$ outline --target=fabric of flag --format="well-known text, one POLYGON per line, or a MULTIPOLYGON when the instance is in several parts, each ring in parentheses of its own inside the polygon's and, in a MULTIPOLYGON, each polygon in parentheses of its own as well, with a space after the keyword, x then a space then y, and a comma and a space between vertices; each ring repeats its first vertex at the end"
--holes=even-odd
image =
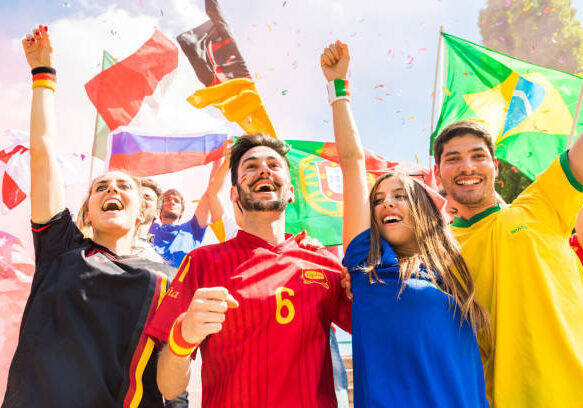
MULTIPOLYGON (((27 132, 12 129, 8 129, 3 132, 2 139, 3 143, 7 143, 8 146, 0 150, 0 213, 5 214, 17 206, 24 201, 30 192, 30 165, 29 136, 27 132)), ((77 182, 76 170, 65 160, 60 155, 57 158, 63 172, 65 186, 71 185, 77 182)))
MULTIPOLYGON (((449 124, 462 120, 473 120, 486 127, 493 136, 496 149, 496 157, 510 163, 532 180, 547 167, 566 148, 583 79, 578 76, 519 60, 448 34, 443 34, 447 61, 447 75, 443 88, 444 98, 440 116, 432 140, 449 124)), ((576 131, 578 135, 583 129, 583 116, 579 116, 576 131)))
POLYGON ((0 353, 0 395, 4 395, 6 387, 8 373, 13 354, 17 344, 21 319, 30 290, 34 269, 34 262, 31 254, 25 250, 20 239, 15 236, 4 231, 0 231, 0 317, 0 349, 4 352, 0 353))
MULTIPOLYGON (((325 246, 342 245, 343 184, 341 171, 335 143, 298 140, 285 140, 292 148, 287 155, 290 165, 291 180, 294 187, 295 201, 288 205, 286 212, 286 232, 297 234, 305 229, 310 237, 316 238, 325 246)), ((367 171, 367 180, 370 189, 378 177, 389 172, 398 172, 410 175, 423 184, 439 208, 444 209, 445 201, 437 192, 437 185, 433 172, 416 164, 392 162, 373 152, 365 149, 365 159, 367 171)))
MULTIPOLYGON (((97 114, 96 121, 94 139, 92 151, 93 156, 102 160, 105 160, 107 156, 107 146, 108 136, 111 130, 107 125, 101 116, 102 115, 97 114)), ((102 70, 106 70, 117 62, 105 49, 103 52, 102 70)))
POLYGON ((118 169, 126 171, 135 176, 141 177, 150 176, 175 172, 196 166, 207 164, 223 157, 223 144, 227 138, 226 134, 218 133, 196 134, 186 134, 170 136, 152 135, 137 129, 122 127, 114 131, 110 136, 111 148, 107 166, 111 170, 118 169))
POLYGON ((218 0, 205 0, 205 6, 206 12, 210 20, 201 25, 179 35, 177 40, 194 69, 199 79, 206 87, 196 92, 186 100, 198 109, 211 105, 219 109, 229 121, 236 122, 248 133, 265 133, 275 137, 275 131, 254 83, 218 4, 218 0))
POLYGON ((123 125, 139 123, 141 117, 152 116, 157 110, 159 98, 173 78, 173 73, 178 65, 178 48, 156 28, 152 37, 133 54, 103 71, 90 80, 85 86, 88 97, 94 105, 109 129, 114 130, 123 125))

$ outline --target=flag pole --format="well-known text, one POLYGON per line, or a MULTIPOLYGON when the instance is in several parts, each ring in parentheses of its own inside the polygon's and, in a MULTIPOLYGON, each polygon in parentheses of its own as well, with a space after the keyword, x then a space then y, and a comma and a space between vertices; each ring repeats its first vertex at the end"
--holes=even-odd
MULTIPOLYGON (((440 24, 438 43, 435 72, 434 81, 434 88, 433 95, 431 116, 430 131, 430 140, 434 130, 435 109, 437 97, 438 87, 438 80, 442 84, 443 75, 439 79, 439 72, 443 72, 443 60, 441 55, 442 43, 442 34, 444 30, 444 26, 440 24)), ((429 170, 432 166, 432 157, 430 153, 429 158, 429 170)))
POLYGON ((576 127, 578 120, 581 106, 583 98, 583 83, 582 81, 582 86, 580 91, 576 109, 568 141, 567 149, 570 149, 572 145, 574 135, 576 131, 576 127))
MULTIPOLYGON (((90 166, 89 179, 89 183, 87 184, 91 185, 91 181, 93 180, 93 174, 94 162, 96 146, 96 139, 98 127, 99 113, 100 112, 96 112, 95 122, 94 127, 94 137, 92 147, 90 166)), ((102 72, 104 67, 106 56, 106 52, 104 48, 102 55, 102 62, 101 66, 102 72)))

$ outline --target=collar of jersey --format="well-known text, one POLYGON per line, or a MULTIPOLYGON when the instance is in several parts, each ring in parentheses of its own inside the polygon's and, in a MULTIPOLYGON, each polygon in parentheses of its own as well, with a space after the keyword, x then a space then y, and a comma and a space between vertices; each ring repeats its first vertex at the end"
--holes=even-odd
POLYGON ((238 232, 237 238, 243 242, 251 245, 252 246, 257 246, 265 248, 270 250, 274 252, 278 252, 282 251, 286 249, 295 242, 295 237, 291 234, 285 233, 285 240, 281 243, 277 245, 273 245, 261 238, 252 234, 241 229, 238 232))
POLYGON ((499 203, 496 203, 495 205, 473 216, 469 219, 465 219, 460 217, 455 216, 453 221, 452 226, 457 227, 466 228, 471 226, 479 221, 496 212, 500 211, 501 208, 499 203))

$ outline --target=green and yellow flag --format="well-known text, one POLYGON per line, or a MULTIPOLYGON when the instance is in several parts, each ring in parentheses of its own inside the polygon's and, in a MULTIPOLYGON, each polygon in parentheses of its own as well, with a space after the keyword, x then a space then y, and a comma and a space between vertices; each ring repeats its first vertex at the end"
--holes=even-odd
MULTIPOLYGON (((547 168, 554 159, 567 148, 568 140, 583 79, 575 75, 519 60, 448 34, 442 34, 446 52, 447 74, 443 89, 444 98, 441 113, 430 142, 449 124, 462 120, 474 120, 488 129, 493 136, 496 148, 496 157, 513 165, 531 180, 547 168)), ((583 119, 580 115, 576 129, 577 136, 583 129, 583 119)))

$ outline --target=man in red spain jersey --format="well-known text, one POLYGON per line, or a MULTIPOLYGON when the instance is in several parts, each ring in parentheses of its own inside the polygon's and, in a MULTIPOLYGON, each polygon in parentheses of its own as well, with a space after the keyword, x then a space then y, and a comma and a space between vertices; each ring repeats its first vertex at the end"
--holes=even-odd
POLYGON ((324 249, 314 251, 301 248, 293 236, 285 233, 285 208, 294 198, 286 155, 289 149, 283 141, 263 135, 248 135, 239 138, 232 150, 230 166, 232 183, 231 200, 242 210, 244 227, 236 237, 224 243, 198 248, 185 257, 168 292, 146 333, 167 344, 161 353, 158 365, 158 385, 165 398, 172 399, 186 388, 190 375, 189 371, 191 355, 200 346, 202 357, 202 407, 312 407, 317 408, 337 407, 333 380, 329 341, 330 326, 333 321, 345 330, 350 330, 350 302, 340 284, 341 265, 324 249))

